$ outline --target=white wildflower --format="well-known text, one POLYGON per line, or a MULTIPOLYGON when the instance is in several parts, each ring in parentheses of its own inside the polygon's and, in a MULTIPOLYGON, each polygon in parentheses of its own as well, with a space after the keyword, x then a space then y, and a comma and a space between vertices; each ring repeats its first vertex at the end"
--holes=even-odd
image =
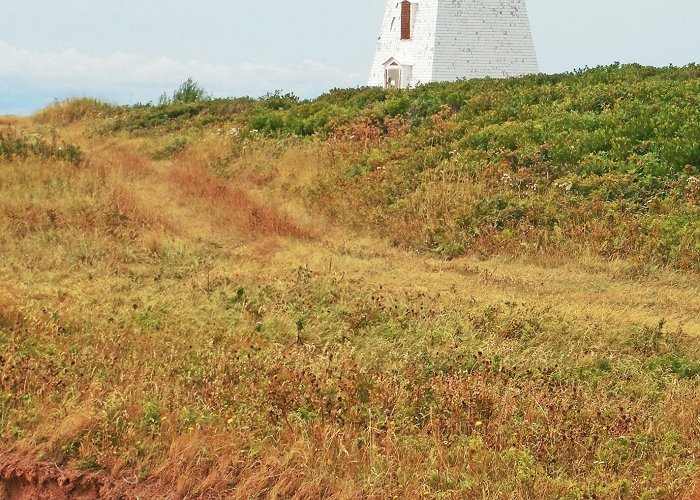
POLYGON ((555 183, 555 186, 568 192, 570 192, 573 188, 573 184, 570 182, 562 182, 558 183, 555 183))

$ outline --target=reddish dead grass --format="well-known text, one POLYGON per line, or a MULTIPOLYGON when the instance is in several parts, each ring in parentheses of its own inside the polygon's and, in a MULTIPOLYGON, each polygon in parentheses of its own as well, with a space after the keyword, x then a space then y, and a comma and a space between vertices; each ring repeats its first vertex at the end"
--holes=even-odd
POLYGON ((109 216, 115 225, 135 225, 140 227, 149 229, 166 230, 171 233, 175 232, 175 228, 166 217, 144 206, 133 194, 128 191, 126 186, 117 183, 113 189, 109 216))
POLYGON ((184 166, 176 168, 169 173, 169 179, 184 195, 197 200, 206 204, 208 209, 217 214, 225 225, 230 224, 260 236, 283 236, 301 239, 307 239, 312 236, 309 230, 301 227, 288 216, 254 199, 251 195, 241 188, 233 187, 230 182, 213 176, 203 169, 184 166))
POLYGON ((96 150, 91 152, 89 162, 91 167, 101 172, 106 176, 109 173, 115 173, 122 172, 127 178, 138 179, 146 177, 154 172, 154 169, 147 159, 130 144, 122 144, 115 142, 110 142, 96 150))

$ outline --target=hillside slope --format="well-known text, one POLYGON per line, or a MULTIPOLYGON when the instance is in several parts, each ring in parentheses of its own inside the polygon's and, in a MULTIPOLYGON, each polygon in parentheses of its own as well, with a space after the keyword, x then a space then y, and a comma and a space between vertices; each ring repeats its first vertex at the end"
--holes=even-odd
POLYGON ((480 251, 484 253, 591 252, 603 257, 633 259, 642 267, 665 265, 697 269, 700 259, 697 222, 700 197, 700 69, 696 67, 658 69, 632 65, 603 67, 570 75, 538 76, 506 80, 478 80, 422 86, 411 92, 386 92, 380 89, 338 90, 311 101, 299 101, 292 96, 272 95, 257 101, 242 99, 131 108, 118 113, 104 129, 139 134, 174 132, 173 150, 184 145, 190 132, 202 126, 219 126, 235 132, 242 141, 254 132, 277 137, 312 136, 337 142, 323 182, 316 182, 313 191, 317 205, 335 221, 390 238, 396 245, 452 257, 480 251))
POLYGON ((436 85, 397 95, 376 90, 338 91, 309 103, 289 97, 121 108, 83 101, 56 105, 29 119, 0 119, 0 441, 0 475, 8 492, 19 484, 6 465, 19 455, 105 476, 91 482, 145 497, 410 498, 677 498, 696 494, 700 445, 700 289, 696 272, 699 247, 696 193, 689 188, 700 164, 692 151, 698 82, 694 68, 664 70, 630 67, 597 69, 578 75, 436 85), (621 140, 646 115, 654 121, 642 136, 621 140), (592 153, 586 140, 608 134, 592 153))

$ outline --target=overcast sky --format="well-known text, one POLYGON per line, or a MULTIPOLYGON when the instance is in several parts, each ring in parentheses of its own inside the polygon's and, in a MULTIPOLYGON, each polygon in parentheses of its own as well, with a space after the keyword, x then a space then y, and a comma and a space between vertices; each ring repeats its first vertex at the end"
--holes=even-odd
MULTIPOLYGON (((331 88, 363 85, 367 79, 386 0, 119 0, 0 0, 0 114, 32 112, 56 98, 87 95, 118 103, 155 101, 164 90, 170 92, 190 75, 217 96, 261 95, 274 90, 292 91, 303 97, 312 97, 331 88)), ((700 0, 528 0, 530 18, 541 71, 551 73, 615 62, 635 62, 659 66, 700 62, 700 0)))

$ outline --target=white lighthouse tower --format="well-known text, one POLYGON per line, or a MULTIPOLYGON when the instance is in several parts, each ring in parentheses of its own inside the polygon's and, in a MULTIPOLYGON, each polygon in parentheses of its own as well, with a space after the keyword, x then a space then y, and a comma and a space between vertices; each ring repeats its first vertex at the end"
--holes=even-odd
POLYGON ((407 88, 428 82, 487 77, 500 78, 538 73, 538 65, 530 29, 525 0, 387 0, 387 6, 369 80, 370 86, 407 88))

